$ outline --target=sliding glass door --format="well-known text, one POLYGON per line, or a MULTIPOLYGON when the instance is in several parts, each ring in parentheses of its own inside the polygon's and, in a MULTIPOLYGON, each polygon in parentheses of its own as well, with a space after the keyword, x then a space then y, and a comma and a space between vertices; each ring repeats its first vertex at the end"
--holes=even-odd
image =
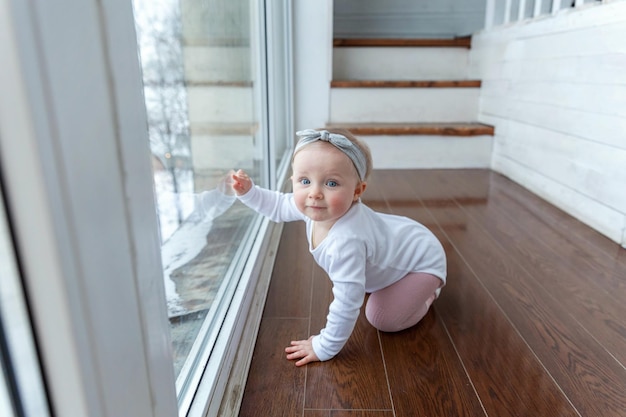
POLYGON ((163 276, 173 350, 173 360, 179 404, 183 411, 188 407, 215 343, 223 322, 251 248, 249 244, 259 231, 261 218, 237 201, 230 188, 230 176, 234 170, 243 169, 260 185, 273 188, 284 173, 292 129, 290 118, 289 20, 287 2, 266 3, 252 0, 133 0, 134 12, 141 61, 156 204, 159 219, 163 276), (274 27, 268 37, 266 16, 270 15, 274 27))

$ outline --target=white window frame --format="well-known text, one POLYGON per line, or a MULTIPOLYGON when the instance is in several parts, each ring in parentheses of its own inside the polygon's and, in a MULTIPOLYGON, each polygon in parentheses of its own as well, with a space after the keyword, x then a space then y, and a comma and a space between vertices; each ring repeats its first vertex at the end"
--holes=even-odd
MULTIPOLYGON (((154 200, 142 83, 130 0, 67 0, 28 2, 21 0, 0 0, 0 55, 4 58, 0 77, 0 163, 26 291, 53 415, 84 417, 144 416, 169 417, 179 414, 160 259, 160 244, 154 200)), ((217 345, 223 348, 220 354, 214 349, 197 394, 189 406, 189 416, 215 415, 235 352, 227 347, 242 335, 221 333, 217 345)), ((250 242, 252 253, 232 300, 241 306, 228 312, 226 322, 238 330, 246 319, 260 265, 258 255, 267 250, 272 225, 262 219, 256 240, 250 242)), ((281 184, 285 171, 271 176, 281 184)), ((259 7, 265 7, 265 0, 258 0, 259 7)))

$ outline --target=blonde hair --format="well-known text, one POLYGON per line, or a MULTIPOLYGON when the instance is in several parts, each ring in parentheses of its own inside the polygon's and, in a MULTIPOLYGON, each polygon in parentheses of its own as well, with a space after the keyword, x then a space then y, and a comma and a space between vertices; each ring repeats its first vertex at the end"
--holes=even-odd
MULTIPOLYGON (((315 129, 319 131, 323 130, 327 130, 329 133, 342 135, 356 146, 362 153, 365 158, 366 162, 366 171, 364 176, 363 181, 367 181, 372 171, 373 167, 373 161, 372 157, 371 152, 368 145, 364 142, 359 139, 348 130, 340 128, 323 128, 321 129, 315 129)), ((292 162, 293 164, 293 159, 298 151, 297 149, 292 156, 292 162)))

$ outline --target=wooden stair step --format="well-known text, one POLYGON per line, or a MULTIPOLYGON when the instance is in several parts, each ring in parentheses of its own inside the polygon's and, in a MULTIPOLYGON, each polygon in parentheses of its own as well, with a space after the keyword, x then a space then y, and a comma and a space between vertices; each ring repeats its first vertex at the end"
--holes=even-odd
POLYGON ((204 80, 202 81, 186 80, 184 84, 188 87, 234 87, 253 88, 253 82, 246 80, 232 80, 228 81, 222 80, 204 80))
POLYGON ((418 135, 447 136, 481 136, 485 135, 494 136, 494 126, 476 122, 471 123, 414 123, 410 124, 398 123, 382 123, 360 124, 337 124, 335 123, 327 125, 327 128, 338 128, 345 129, 356 135, 369 136, 378 136, 387 135, 391 136, 418 135))
POLYGON ((191 122, 190 127, 191 133, 195 135, 214 136, 254 136, 258 130, 258 123, 222 123, 200 122, 191 122))
POLYGON ((331 80, 331 88, 477 88, 481 87, 481 80, 331 80))
POLYGON ((464 37, 444 39, 431 39, 427 38, 423 39, 395 38, 338 38, 333 40, 333 47, 456 47, 471 48, 471 37, 464 37))

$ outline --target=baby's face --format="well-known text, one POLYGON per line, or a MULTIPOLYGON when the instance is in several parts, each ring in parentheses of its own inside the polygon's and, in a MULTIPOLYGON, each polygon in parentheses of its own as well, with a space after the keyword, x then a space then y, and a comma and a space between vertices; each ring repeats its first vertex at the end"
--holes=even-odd
POLYGON ((346 213, 362 193, 357 171, 352 162, 347 156, 331 144, 321 141, 310 144, 301 149, 295 156, 293 162, 293 174, 292 178, 294 198, 295 203, 298 209, 309 218, 317 222, 327 222, 329 227, 346 213))

